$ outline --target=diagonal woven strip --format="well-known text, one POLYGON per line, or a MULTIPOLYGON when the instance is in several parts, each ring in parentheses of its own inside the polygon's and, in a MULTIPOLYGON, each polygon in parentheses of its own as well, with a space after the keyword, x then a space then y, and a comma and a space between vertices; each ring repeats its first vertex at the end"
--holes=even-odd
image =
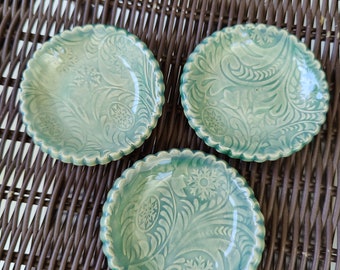
POLYGON ((5 0, 0 3, 0 260, 0 269, 108 269, 99 237, 99 223, 103 203, 115 179, 136 161, 152 153, 173 148, 189 148, 214 154, 236 168, 252 187, 263 212, 267 229, 265 250, 259 269, 340 269, 340 251, 337 247, 340 209, 340 95, 339 26, 340 18, 338 1, 301 0, 165 0, 63 1, 15 1, 5 0), (26 134, 19 112, 18 95, 21 76, 29 60, 40 45, 56 33, 79 26, 96 23, 113 25, 123 28, 138 36, 151 50, 160 64, 166 87, 163 114, 148 140, 138 149, 120 160, 104 165, 87 168, 63 163, 52 159, 40 151, 26 134), (189 126, 180 104, 179 79, 188 56, 202 39, 224 27, 246 22, 273 25, 285 29, 307 45, 321 63, 330 89, 330 104, 326 122, 311 143, 292 156, 275 161, 261 163, 243 162, 218 153, 203 143, 189 126))

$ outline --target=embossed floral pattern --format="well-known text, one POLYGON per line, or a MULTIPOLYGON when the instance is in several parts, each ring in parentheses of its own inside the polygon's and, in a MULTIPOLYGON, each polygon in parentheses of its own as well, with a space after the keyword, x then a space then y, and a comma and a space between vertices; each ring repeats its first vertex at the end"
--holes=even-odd
POLYGON ((175 269, 198 270, 241 269, 255 270, 261 258, 261 253, 264 246, 264 235, 263 218, 258 211, 259 207, 245 181, 237 175, 235 170, 211 156, 206 156, 201 152, 194 153, 189 150, 173 150, 169 153, 164 151, 156 155, 148 156, 146 160, 135 163, 116 183, 115 187, 111 191, 105 204, 102 222, 101 238, 104 242, 104 253, 108 255, 111 268, 118 269, 162 269, 171 270, 175 269))
POLYGON ((280 157, 289 155, 299 150, 317 134, 325 120, 329 99, 329 92, 324 72, 320 68, 320 64, 307 49, 304 45, 284 31, 271 26, 246 24, 228 27, 216 33, 202 42, 188 59, 182 76, 181 95, 186 115, 190 124, 201 138, 209 145, 216 148, 220 152, 249 161, 257 161, 274 160, 280 157))
POLYGON ((159 211, 159 202, 157 198, 153 196, 146 199, 139 207, 138 205, 137 224, 138 226, 141 230, 146 231, 150 229, 151 229, 157 218, 159 211))
POLYGON ((122 130, 126 130, 130 129, 133 125, 134 121, 134 116, 130 110, 124 104, 120 103, 114 103, 110 106, 109 111, 109 118, 118 128, 122 130))
POLYGON ((213 133, 221 135, 222 134, 225 132, 225 116, 219 111, 215 108, 209 107, 204 110, 203 109, 202 116, 203 120, 207 128, 213 133))
POLYGON ((60 71, 61 72, 66 72, 72 70, 77 63, 78 61, 78 57, 73 54, 70 49, 67 49, 61 46, 55 46, 57 47, 49 49, 49 54, 52 58, 52 64, 53 62, 56 66, 56 70, 60 71))
POLYGON ((87 165, 104 164, 128 154, 141 145, 145 139, 149 137, 161 114, 164 101, 164 88, 163 77, 157 62, 144 43, 132 34, 112 26, 98 25, 87 25, 65 31, 53 37, 38 50, 28 66, 28 70, 24 72, 24 79, 21 85, 22 93, 21 111, 25 114, 23 119, 28 128, 29 135, 41 145, 41 149, 56 158, 79 165, 87 165), (58 122, 53 119, 43 119, 44 115, 57 114, 58 122), (59 136, 61 131, 57 129, 56 124, 65 130, 64 136, 59 136))
POLYGON ((53 141, 60 138, 62 136, 63 132, 63 126, 59 118, 53 115, 47 114, 42 114, 37 117, 36 122, 37 129, 38 129, 46 136, 47 136, 53 141))
POLYGON ((193 169, 187 181, 188 187, 189 192, 194 196, 198 197, 202 200, 206 200, 212 198, 216 196, 220 187, 221 187, 222 183, 225 179, 221 173, 216 170, 212 170, 207 167, 204 167, 200 169, 193 169))
POLYGON ((204 260, 205 259, 201 256, 199 256, 193 259, 187 260, 186 260, 184 264, 184 269, 187 270, 213 270, 213 266, 212 262, 204 260))
POLYGON ((100 85, 102 79, 101 75, 97 69, 93 67, 84 67, 83 69, 79 69, 77 72, 77 74, 74 81, 75 85, 80 86, 84 86, 90 89, 92 88, 100 85))
POLYGON ((257 29, 251 29, 249 32, 251 40, 253 40, 256 44, 260 46, 267 47, 273 46, 273 44, 279 40, 282 36, 282 35, 272 32, 270 32, 263 28, 264 29, 255 28, 257 29))

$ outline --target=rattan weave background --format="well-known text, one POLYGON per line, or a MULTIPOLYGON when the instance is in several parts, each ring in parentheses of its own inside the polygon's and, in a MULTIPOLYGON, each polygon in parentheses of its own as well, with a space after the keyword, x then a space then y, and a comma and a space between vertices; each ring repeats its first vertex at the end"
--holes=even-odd
POLYGON ((0 9, 0 269, 107 269, 106 260, 102 252, 99 237, 99 223, 102 205, 115 179, 135 161, 149 154, 172 148, 185 148, 198 149, 214 154, 230 163, 248 180, 260 203, 267 227, 265 252, 259 269, 340 269, 340 250, 336 246, 340 239, 339 225, 340 203, 340 113, 339 8, 337 0, 291 0, 169 0, 59 1, 0 0, 0 9), (23 70, 35 50, 51 36, 63 30, 89 23, 101 23, 114 25, 125 28, 139 37, 148 45, 160 63, 164 75, 166 87, 166 102, 157 127, 143 146, 119 161, 104 166, 88 167, 77 167, 54 160, 39 151, 25 132, 18 109, 18 90, 23 70), (321 62, 329 82, 331 97, 329 113, 320 133, 311 143, 293 156, 276 161, 259 164, 238 161, 217 153, 205 145, 188 126, 179 99, 179 75, 188 55, 197 43, 214 31, 228 25, 247 22, 260 22, 285 28, 304 42, 321 62))

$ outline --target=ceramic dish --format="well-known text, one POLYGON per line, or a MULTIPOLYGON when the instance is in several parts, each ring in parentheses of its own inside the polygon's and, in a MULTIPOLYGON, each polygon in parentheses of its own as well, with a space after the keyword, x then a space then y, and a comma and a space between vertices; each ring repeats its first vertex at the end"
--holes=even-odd
POLYGON ((310 141, 320 131, 320 126, 324 123, 328 107, 329 97, 328 86, 325 80, 325 75, 318 62, 304 44, 298 41, 296 37, 285 31, 272 26, 248 24, 225 28, 202 41, 189 57, 182 74, 180 91, 185 114, 191 126, 206 143, 220 152, 241 160, 261 162, 267 160, 273 160, 290 155, 299 150, 310 141))
POLYGON ((109 266, 113 269, 216 269, 256 269, 261 259, 264 246, 264 237, 265 231, 263 217, 253 193, 244 180, 237 172, 223 161, 217 160, 214 156, 188 150, 180 151, 175 149, 168 152, 160 152, 155 155, 149 155, 144 160, 136 162, 133 167, 126 170, 120 178, 116 180, 114 186, 109 193, 103 208, 100 236, 103 243, 103 251, 107 257, 109 266))
POLYGON ((116 160, 129 153, 141 145, 150 134, 160 116, 164 98, 164 89, 163 78, 157 62, 144 43, 135 36, 125 31, 112 26, 96 25, 87 25, 65 31, 43 44, 42 48, 35 53, 24 73, 21 85, 21 102, 20 109, 23 115, 23 121, 27 127, 27 132, 40 147, 45 152, 56 158, 79 165, 91 165, 107 163, 112 160, 116 160))

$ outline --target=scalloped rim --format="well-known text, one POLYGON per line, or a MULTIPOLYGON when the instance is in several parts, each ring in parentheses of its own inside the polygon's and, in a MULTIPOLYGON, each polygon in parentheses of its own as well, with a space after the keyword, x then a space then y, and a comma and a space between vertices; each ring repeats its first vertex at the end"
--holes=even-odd
POLYGON ((168 159, 175 156, 187 156, 187 158, 199 157, 205 159, 221 164, 225 168, 226 172, 230 173, 235 181, 235 184, 244 192, 253 211, 255 217, 254 221, 257 226, 254 232, 255 238, 255 246, 254 253, 249 264, 249 270, 256 270, 261 260, 265 244, 264 240, 265 234, 264 218, 258 202, 255 197, 253 190, 249 186, 246 180, 232 167, 223 160, 218 159, 213 155, 205 153, 201 151, 193 151, 189 149, 185 149, 181 150, 177 149, 172 149, 168 151, 161 151, 153 155, 147 155, 144 159, 137 161, 129 168, 125 170, 119 178, 115 180, 114 185, 109 192, 103 207, 103 213, 100 222, 100 238, 103 244, 102 248, 104 253, 108 260, 108 264, 111 269, 120 269, 121 267, 117 265, 115 257, 114 248, 110 236, 110 217, 112 216, 114 205, 117 200, 119 190, 130 183, 130 179, 135 173, 137 171, 147 163, 156 163, 163 159, 168 159))
POLYGON ((227 155, 233 158, 237 158, 246 161, 263 162, 269 160, 276 160, 280 158, 289 156, 300 150, 306 145, 312 141, 313 137, 319 133, 321 126, 325 121, 329 106, 329 88, 326 80, 324 71, 321 69, 321 65, 312 52, 308 49, 306 45, 297 39, 297 37, 289 33, 285 29, 280 29, 275 26, 268 26, 264 24, 253 24, 250 23, 246 24, 241 24, 230 27, 226 27, 203 39, 201 43, 197 45, 193 52, 189 56, 185 65, 181 76, 180 87, 181 102, 184 110, 184 113, 191 127, 202 140, 209 146, 214 148, 219 152, 227 155), (190 76, 191 65, 195 61, 195 57, 219 35, 228 31, 241 28, 243 29, 248 27, 257 28, 263 28, 284 33, 288 37, 290 38, 294 45, 299 46, 304 52, 307 55, 312 59, 316 68, 319 72, 322 88, 325 90, 324 97, 326 103, 321 119, 313 133, 309 133, 304 142, 301 142, 297 147, 284 151, 278 150, 277 152, 270 154, 257 154, 251 155, 244 153, 237 152, 231 148, 224 146, 219 142, 214 140, 210 137, 208 132, 204 132, 202 128, 195 120, 195 115, 190 112, 190 104, 185 96, 187 91, 186 84, 188 76, 190 76))
POLYGON ((52 157, 60 160, 66 163, 72 163, 75 165, 82 165, 93 166, 99 164, 103 165, 115 160, 117 160, 130 153, 142 145, 147 138, 151 135, 152 131, 156 126, 159 118, 161 117, 163 105, 165 100, 164 95, 165 89, 162 72, 158 63, 153 54, 149 49, 146 44, 133 34, 124 29, 109 25, 98 24, 94 25, 75 26, 72 30, 66 30, 54 36, 49 40, 41 45, 43 46, 34 53, 32 58, 28 62, 27 66, 23 74, 23 78, 20 85, 19 99, 20 105, 20 111, 22 115, 23 122, 26 127, 26 132, 32 139, 35 144, 39 146, 42 151, 48 154, 52 157), (45 44, 53 43, 57 37, 62 37, 67 34, 92 30, 99 30, 104 28, 116 33, 122 33, 135 42, 135 45, 142 49, 143 52, 149 60, 150 64, 154 67, 157 85, 159 89, 158 94, 159 98, 154 117, 147 127, 147 129, 144 135, 139 137, 134 143, 127 147, 108 154, 104 156, 99 156, 69 155, 64 153, 62 149, 58 150, 53 146, 46 143, 32 127, 31 122, 28 116, 29 111, 21 94, 25 91, 24 83, 27 78, 27 70, 34 66, 37 57, 41 57, 45 53, 44 49, 47 45, 45 44))

